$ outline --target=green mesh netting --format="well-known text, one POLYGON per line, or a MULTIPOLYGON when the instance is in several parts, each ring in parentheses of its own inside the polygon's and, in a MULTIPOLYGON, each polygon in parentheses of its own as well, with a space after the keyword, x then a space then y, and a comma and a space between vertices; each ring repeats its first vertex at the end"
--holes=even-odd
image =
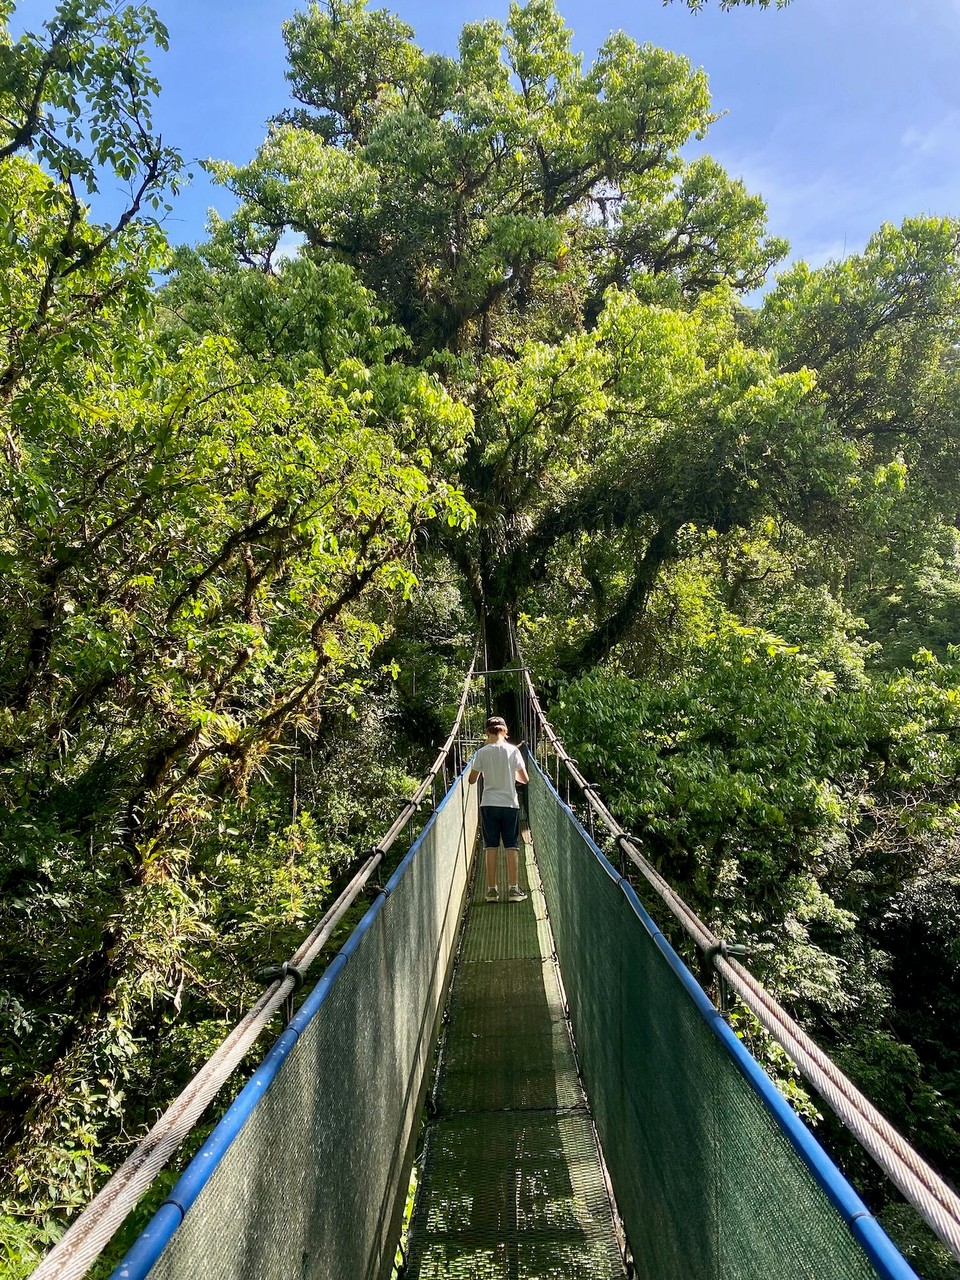
POLYGON ((152 1280, 371 1280, 390 1275, 429 1065, 463 904, 477 828, 476 793, 460 779, 424 833, 421 844, 330 991, 150 1273, 152 1280))
POLYGON ((543 776, 533 768, 530 786, 530 821, 585 1082, 639 1280, 863 1280, 878 1274, 727 1049, 721 1044, 612 877, 543 776))

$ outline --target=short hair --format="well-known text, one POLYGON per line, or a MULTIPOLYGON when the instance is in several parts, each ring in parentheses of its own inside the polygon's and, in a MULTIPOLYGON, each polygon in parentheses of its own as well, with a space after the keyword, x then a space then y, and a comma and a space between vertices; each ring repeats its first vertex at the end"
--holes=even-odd
POLYGON ((492 716, 487 719, 485 725, 485 729, 488 733, 507 732, 507 723, 501 716, 492 716))

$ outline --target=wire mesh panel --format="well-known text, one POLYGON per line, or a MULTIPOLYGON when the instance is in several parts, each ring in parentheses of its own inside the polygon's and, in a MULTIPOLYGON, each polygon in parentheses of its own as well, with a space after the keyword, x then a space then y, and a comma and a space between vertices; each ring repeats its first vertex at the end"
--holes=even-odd
POLYGON ((865 1207, 730 1031, 642 907, 635 894, 603 856, 539 770, 531 766, 530 820, 585 1083, 639 1280, 859 1280, 879 1276, 913 1276, 911 1270, 869 1216, 865 1207))
MULTIPOLYGON (((255 1104, 208 1179, 203 1164, 216 1159, 216 1132, 180 1182, 187 1188, 199 1177, 204 1184, 149 1275, 155 1280, 194 1280, 198 1277, 237 1280, 373 1280, 390 1275, 428 1067, 464 899, 477 825, 476 795, 461 776, 363 921, 275 1047, 300 1032, 258 1099, 256 1075, 234 1106, 253 1090, 255 1104)), ((117 1278, 137 1274, 129 1261, 115 1272, 117 1278)), ((169 1203, 182 1200, 175 1187, 169 1203)))

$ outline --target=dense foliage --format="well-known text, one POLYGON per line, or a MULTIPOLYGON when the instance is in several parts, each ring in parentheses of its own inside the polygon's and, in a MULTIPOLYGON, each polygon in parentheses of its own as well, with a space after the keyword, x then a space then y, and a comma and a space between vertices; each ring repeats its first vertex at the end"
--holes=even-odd
POLYGON ((84 174, 93 189, 104 164, 124 178, 139 163, 147 190, 160 191, 177 166, 143 131, 102 148, 120 78, 140 105, 153 88, 139 60, 146 35, 163 36, 140 12, 67 0, 49 26, 46 53, 27 38, 4 51, 15 71, 3 108, 11 140, 0 176, 7 239, 2 266, 4 453, 1 477, 0 738, 3 1061, 0 1113, 8 1210, 35 1218, 41 1240, 57 1214, 82 1203, 134 1128, 196 1067, 225 1019, 232 1019, 252 990, 251 971, 313 916, 334 871, 388 814, 406 785, 402 769, 390 771, 390 692, 382 692, 377 716, 356 710, 376 654, 414 582, 411 548, 424 522, 466 523, 470 511, 437 468, 461 447, 470 418, 432 375, 391 358, 404 337, 341 269, 293 263, 270 279, 246 305, 282 307, 321 298, 302 360, 248 347, 225 320, 199 333, 158 313, 151 275, 169 260, 163 240, 136 198, 114 226, 101 226, 55 166, 84 174), (79 125, 57 126, 56 110, 73 92, 89 102, 90 167, 49 141, 62 135, 81 148, 79 125), (47 64, 72 68, 72 90, 45 79, 47 64), (357 770, 361 759, 377 782, 375 797, 357 770), (116 74, 109 60, 123 52, 119 29, 130 49, 116 74), (308 737, 306 764, 296 745, 308 737))
MULTIPOLYGON (((249 164, 210 166, 238 203, 199 246, 170 249, 154 218, 175 194, 181 162, 152 135, 148 46, 167 37, 147 8, 63 0, 39 37, 0 38, 0 415, 0 884, 0 1124, 4 1241, 12 1274, 23 1274, 250 1000, 257 964, 288 952, 346 866, 370 843, 439 737, 457 672, 481 631, 493 666, 505 660, 515 625, 569 745, 664 870, 718 932, 746 943, 759 973, 946 1176, 960 1176, 958 998, 960 894, 960 485, 956 340, 960 301, 960 225, 931 216, 881 228, 861 253, 818 269, 794 263, 755 308, 743 303, 788 248, 766 231, 764 202, 707 157, 689 163, 681 148, 713 121, 704 75, 678 56, 615 33, 586 67, 550 0, 511 6, 509 20, 465 25, 457 58, 425 53, 400 18, 356 0, 312 4, 285 23, 293 98, 249 164), (97 213, 104 174, 129 184, 130 202, 108 222, 97 213)), ((896 1204, 888 1217, 932 1278, 951 1271, 896 1204)), ((761 1037, 755 1046, 807 1114, 816 1109, 761 1037)), ((879 1203, 888 1194, 835 1134, 842 1155, 879 1203)))

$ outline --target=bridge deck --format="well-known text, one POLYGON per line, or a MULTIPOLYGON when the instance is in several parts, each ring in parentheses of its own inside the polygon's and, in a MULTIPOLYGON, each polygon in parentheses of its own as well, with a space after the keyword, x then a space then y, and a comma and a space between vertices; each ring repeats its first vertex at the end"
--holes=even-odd
POLYGON ((525 845, 524 872, 530 898, 522 904, 485 903, 481 853, 472 887, 460 962, 451 991, 435 1118, 428 1127, 416 1206, 408 1238, 407 1276, 423 1280, 611 1280, 624 1274, 589 1110, 578 1076, 552 955, 553 947, 531 845, 525 845))

